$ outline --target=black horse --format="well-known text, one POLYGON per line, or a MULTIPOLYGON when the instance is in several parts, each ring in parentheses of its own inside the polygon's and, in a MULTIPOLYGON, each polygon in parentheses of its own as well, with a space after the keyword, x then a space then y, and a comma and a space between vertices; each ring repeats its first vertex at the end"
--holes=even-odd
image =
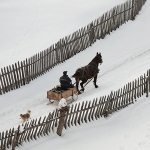
POLYGON ((96 52, 98 53, 96 55, 89 64, 81 68, 78 68, 75 73, 72 77, 74 77, 76 81, 76 86, 78 93, 78 94, 82 94, 81 93, 78 88, 79 81, 81 80, 82 82, 80 83, 81 89, 82 87, 81 91, 85 91, 84 90, 83 84, 87 82, 88 79, 94 78, 94 82, 93 80, 95 88, 99 87, 98 86, 97 84, 96 86, 97 76, 99 72, 98 66, 100 62, 100 65, 103 61, 102 58, 101 53, 96 52))

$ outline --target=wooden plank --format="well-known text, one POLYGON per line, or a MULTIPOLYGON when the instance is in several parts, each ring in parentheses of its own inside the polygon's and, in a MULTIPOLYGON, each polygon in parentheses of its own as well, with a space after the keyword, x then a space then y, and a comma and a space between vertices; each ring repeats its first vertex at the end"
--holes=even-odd
POLYGON ((49 131, 50 133, 51 120, 50 122, 51 118, 51 113, 49 113, 46 119, 46 123, 45 132, 48 136, 49 131), (50 123, 47 123, 48 122, 50 123))
POLYGON ((79 31, 76 31, 75 36, 76 40, 77 39, 74 44, 74 52, 75 50, 74 55, 75 55, 79 52, 81 48, 80 44, 79 35, 79 31))
POLYGON ((35 79, 36 78, 35 67, 36 63, 35 56, 36 55, 32 56, 32 78, 35 79))
POLYGON ((129 82, 128 83, 128 103, 131 103, 131 86, 129 82))
MULTIPOLYGON (((44 125, 40 126, 38 132, 37 131, 37 135, 39 138, 42 134, 42 130, 43 126, 44 125)), ((46 117, 44 117, 42 123, 41 123, 42 125, 45 121, 46 117)))
POLYGON ((100 109, 99 113, 100 111, 99 115, 102 117, 105 110, 104 111, 106 103, 106 97, 107 99, 106 95, 102 97, 102 102, 103 104, 102 103, 100 109))
POLYGON ((91 116, 92 120, 97 119, 95 116, 97 108, 97 103, 98 99, 96 97, 95 100, 93 104, 93 109, 91 113, 91 116))
POLYGON ((88 103, 88 107, 86 109, 85 118, 84 116, 84 120, 87 124, 88 114, 91 102, 90 100, 88 103))
POLYGON ((25 85, 26 84, 25 75, 25 60, 23 63, 21 60, 21 65, 20 69, 21 67, 22 80, 22 85, 25 85))
POLYGON ((99 25, 99 18, 97 18, 96 20, 95 18, 94 25, 95 36, 95 40, 99 39, 99 28, 100 30, 99 25))
POLYGON ((72 105, 70 111, 68 119, 68 127, 70 127, 72 114, 74 106, 75 105, 72 105))
POLYGON ((77 103, 76 103, 72 114, 71 123, 72 127, 74 124, 73 125, 74 122, 74 118, 77 106, 77 103))
POLYGON ((80 103, 78 103, 78 104, 75 117, 74 122, 75 125, 77 125, 77 122, 79 115, 78 116, 80 108, 80 103))
POLYGON ((70 113, 70 108, 69 106, 69 111, 66 115, 64 123, 64 128, 67 129, 68 118, 70 113))
POLYGON ((50 54, 50 46, 47 50, 47 70, 51 69, 50 54))
POLYGON ((8 92, 7 88, 6 83, 5 75, 2 68, 1 69, 1 83, 3 83, 3 93, 8 92))
POLYGON ((143 94, 146 93, 146 74, 144 72, 143 83, 143 94))
POLYGON ((20 81, 20 86, 24 85, 23 84, 23 76, 21 70, 21 65, 18 60, 18 73, 20 78, 19 83, 20 81))
POLYGON ((47 120, 47 116, 46 118, 45 125, 43 127, 43 131, 42 131, 44 135, 44 136, 48 135, 47 125, 48 126, 47 120))
POLYGON ((93 101, 91 105, 89 110, 88 117, 87 117, 90 122, 92 118, 93 121, 94 119, 92 116, 92 112, 94 107, 95 101, 95 99, 93 99, 93 101))
POLYGON ((119 91, 114 92, 113 97, 113 105, 112 109, 114 109, 114 111, 117 111, 117 104, 121 105, 122 101, 121 100, 121 95, 120 97, 121 93, 121 89, 117 90, 119 91))
POLYGON ((6 132, 4 134, 4 143, 3 144, 6 149, 7 144, 7 140, 8 130, 6 130, 6 132))
POLYGON ((43 55, 43 65, 44 69, 43 72, 46 73, 47 71, 47 50, 44 50, 43 55))
MULTIPOLYGON (((53 130, 52 129, 53 121, 54 120, 52 120, 49 125, 49 132, 53 130)), ((51 117, 51 119, 53 119, 54 113, 55 112, 52 112, 51 117)))
POLYGON ((2 95, 3 88, 3 84, 1 78, 1 73, 0 76, 0 95, 2 95))
POLYGON ((140 79, 138 77, 137 84, 137 97, 139 98, 141 93, 140 92, 140 79))
POLYGON ((81 107, 80 111, 81 109, 80 113, 79 111, 78 121, 77 121, 80 126, 81 122, 81 118, 84 106, 84 102, 83 100, 81 107))
POLYGON ((39 74, 38 73, 38 56, 39 55, 35 54, 34 59, 34 68, 35 78, 37 78, 39 74))
POLYGON ((12 138, 12 133, 11 128, 8 133, 8 139, 6 144, 7 146, 7 148, 9 148, 12 142, 11 140, 12 138))
POLYGON ((98 118, 100 118, 100 113, 103 106, 102 101, 103 103, 103 98, 101 96, 98 101, 97 108, 95 115, 96 120, 98 118))
POLYGON ((15 132, 13 127, 11 131, 10 141, 10 145, 12 145, 14 136, 14 134, 15 132))
POLYGON ((33 119, 32 122, 32 124, 30 124, 34 127, 31 129, 31 133, 30 138, 32 141, 34 139, 34 135, 36 130, 36 123, 37 119, 33 119))
POLYGON ((14 65, 12 63, 12 71, 14 78, 14 82, 15 88, 18 88, 18 86, 16 74, 14 65))
POLYGON ((52 48, 51 57, 52 62, 51 60, 52 68, 56 65, 56 56, 54 48, 55 50, 54 45, 54 43, 51 48, 52 48))
POLYGON ((33 57, 30 57, 29 61, 30 59, 30 75, 32 81, 34 79, 33 66, 33 57))
POLYGON ((80 46, 81 44, 80 48, 81 46, 80 51, 77 52, 79 52, 83 50, 84 49, 84 45, 82 36, 83 32, 82 33, 83 28, 79 29, 80 42, 80 46))
POLYGON ((125 102, 125 95, 126 91, 125 93, 126 90, 124 85, 123 90, 123 91, 122 95, 123 105, 127 104, 125 102))
POLYGON ((59 51, 60 63, 64 62, 63 55, 62 40, 61 38, 58 43, 59 45, 59 51))
POLYGON ((25 66, 26 66, 25 70, 26 76, 25 75, 27 83, 27 84, 31 81, 30 70, 30 60, 28 59, 26 59, 26 63, 25 66))
POLYGON ((32 131, 34 128, 33 124, 34 122, 32 119, 30 123, 29 122, 29 127, 31 127, 31 126, 33 127, 28 130, 27 140, 30 142, 31 138, 32 140, 31 134, 32 136, 32 131))
POLYGON ((134 88, 135 86, 135 92, 134 97, 136 100, 137 96, 137 81, 136 78, 134 84, 135 84, 134 88))
POLYGON ((82 52, 85 48, 86 49, 85 37, 87 37, 83 34, 85 34, 86 27, 85 27, 81 29, 81 32, 83 44, 82 52), (83 35, 84 35, 84 36, 83 37, 83 35))
POLYGON ((39 53, 35 56, 37 56, 37 65, 36 63, 37 76, 41 75, 40 74, 40 57, 39 53))
POLYGON ((53 67, 53 59, 52 55, 53 51, 52 50, 52 45, 50 48, 49 58, 50 62, 49 60, 50 66, 51 70, 53 67))
POLYGON ((37 78, 38 76, 38 57, 36 53, 34 56, 34 78, 37 78))
MULTIPOLYGON (((116 111, 116 103, 118 100, 120 104, 119 97, 118 98, 117 93, 119 95, 120 88, 118 91, 117 91, 112 91, 110 97, 111 95, 111 109, 115 111, 116 111)), ((113 111, 112 110, 112 112, 113 112, 113 111)))
MULTIPOLYGON (((51 126, 51 130, 54 131, 54 125, 55 127, 54 123, 55 123, 53 119, 51 126)), ((55 111, 53 111, 52 115, 52 119, 56 118, 55 117, 55 111)))
POLYGON ((127 83, 126 86, 126 104, 130 103, 129 102, 129 95, 128 90, 129 92, 128 85, 127 83))
POLYGON ((56 113, 54 121, 55 125, 55 127, 59 127, 58 126, 59 118, 58 120, 59 116, 59 112, 60 113, 58 109, 56 109, 56 113))
POLYGON ((87 106, 88 103, 87 100, 84 106, 82 115, 81 120, 82 124, 84 122, 85 112, 85 110, 87 106))
MULTIPOLYGON (((35 127, 35 132, 34 130, 33 136, 35 140, 37 139, 36 136, 37 138, 38 127, 35 127)), ((37 123, 37 117, 35 120, 35 126, 37 123)))
POLYGON ((29 131, 30 130, 27 130, 29 126, 29 122, 26 122, 24 126, 25 126, 24 135, 23 139, 24 137, 23 141, 27 142, 28 139, 27 139, 29 131))
POLYGON ((44 54, 42 50, 41 55, 41 62, 42 74, 44 73, 44 54))
POLYGON ((2 132, 1 137, 1 149, 4 150, 6 149, 6 145, 4 143, 4 132, 2 132))
POLYGON ((66 59, 66 48, 65 39, 64 38, 60 39, 61 55, 63 55, 61 57, 63 63, 66 59))
POLYGON ((134 95, 135 89, 134 84, 135 86, 134 81, 132 81, 132 86, 131 84, 132 88, 132 92, 131 97, 133 103, 134 100, 134 95))
POLYGON ((33 57, 30 57, 29 61, 30 59, 30 75, 32 81, 34 79, 33 68, 33 57))
POLYGON ((149 83, 148 81, 149 93, 150 91, 150 68, 149 70, 149 76, 148 74, 149 81, 148 79, 149 83))
POLYGON ((124 102, 123 99, 123 95, 122 97, 123 93, 123 89, 121 87, 120 92, 119 91, 117 96, 119 96, 119 99, 118 100, 116 103, 116 107, 117 109, 117 105, 118 101, 119 101, 119 102, 122 106, 124 102))
POLYGON ((56 119, 55 119, 57 115, 57 110, 55 110, 54 113, 53 121, 52 128, 53 132, 54 130, 54 128, 56 127, 55 124, 56 126, 55 122, 56 124, 56 119))
POLYGON ((108 112, 109 100, 109 94, 106 98, 106 101, 105 101, 103 109, 102 114, 104 117, 107 117, 108 113, 106 112, 108 112))
POLYGON ((15 63, 15 67, 16 75, 16 79, 18 87, 19 89, 20 87, 20 81, 19 76, 17 63, 15 63))
POLYGON ((144 79, 142 75, 141 78, 141 95, 145 94, 144 93, 144 85, 143 87, 144 83, 144 79))
POLYGON ((4 66, 4 71, 6 82, 7 90, 10 91, 12 89, 10 89, 9 76, 8 77, 9 72, 7 72, 5 67, 4 66))

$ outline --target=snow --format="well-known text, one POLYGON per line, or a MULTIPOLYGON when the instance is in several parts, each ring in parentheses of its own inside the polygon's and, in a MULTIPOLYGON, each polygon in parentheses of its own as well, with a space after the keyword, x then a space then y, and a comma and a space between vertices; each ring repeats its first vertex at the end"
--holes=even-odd
MULTIPOLYGON (((68 75, 70 76, 74 73, 76 69, 85 65, 90 62, 97 52, 101 52, 103 59, 103 63, 99 67, 100 71, 97 82, 99 88, 95 89, 93 84, 91 81, 86 87, 84 93, 78 96, 78 98, 74 104, 79 102, 93 100, 94 98, 110 94, 111 90, 115 91, 122 87, 127 83, 136 79, 145 73, 150 67, 150 31, 150 22, 149 18, 150 10, 150 1, 147 1, 134 21, 130 21, 123 25, 118 29, 107 36, 103 40, 99 40, 91 47, 52 69, 47 73, 19 89, 7 93, 0 96, 0 132, 7 130, 13 127, 17 127, 22 122, 19 118, 19 114, 24 113, 29 109, 31 110, 31 118, 33 119, 46 116, 58 107, 58 103, 47 105, 48 100, 46 97, 46 92, 59 84, 59 78, 64 70, 68 70, 68 75)), ((83 27, 113 7, 126 1, 127 0, 107 0, 103 1, 95 0, 94 2, 89 0, 82 0, 78 1, 72 0, 68 1, 52 0, 29 0, 24 1, 14 0, 13 2, 10 0, 1 0, 0 5, 0 42, 1 40, 0 49, 1 53, 0 58, 0 68, 13 64, 18 61, 21 61, 47 48, 58 41, 61 38, 66 36, 83 27)), ((59 150, 64 150, 69 149, 73 150, 77 149, 96 150, 102 149, 109 150, 149 150, 150 144, 150 121, 149 117, 150 111, 150 98, 145 96, 138 99, 134 104, 111 115, 107 118, 101 118, 95 121, 64 129, 61 138, 55 133, 48 134, 49 136, 39 138, 35 141, 28 142, 17 148, 19 150, 48 150, 52 149, 59 150)))
POLYGON ((58 105, 58 109, 60 109, 66 106, 67 106, 67 102, 66 99, 62 98, 59 102, 58 105))

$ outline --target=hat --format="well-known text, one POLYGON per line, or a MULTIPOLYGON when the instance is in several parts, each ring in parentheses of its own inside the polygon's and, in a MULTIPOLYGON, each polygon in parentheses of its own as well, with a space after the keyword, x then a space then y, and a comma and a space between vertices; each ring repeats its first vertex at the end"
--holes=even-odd
POLYGON ((67 71, 63 71, 63 74, 67 74, 67 71))

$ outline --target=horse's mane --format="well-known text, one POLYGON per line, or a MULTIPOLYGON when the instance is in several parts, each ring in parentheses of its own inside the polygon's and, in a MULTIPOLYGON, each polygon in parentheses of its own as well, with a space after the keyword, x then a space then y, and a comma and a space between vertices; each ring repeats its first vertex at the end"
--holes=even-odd
POLYGON ((97 56, 99 55, 96 55, 90 62, 88 65, 92 63, 93 62, 97 61, 97 56))

